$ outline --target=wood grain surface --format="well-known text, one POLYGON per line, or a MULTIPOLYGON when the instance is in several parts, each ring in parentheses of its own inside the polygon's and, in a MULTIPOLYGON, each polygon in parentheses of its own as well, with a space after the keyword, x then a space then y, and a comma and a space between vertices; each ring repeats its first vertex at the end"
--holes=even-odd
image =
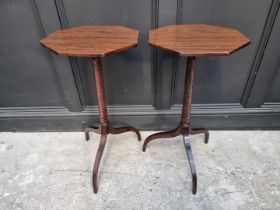
POLYGON ((70 56, 85 57, 103 57, 110 54, 126 50, 133 47, 137 46, 138 40, 138 36, 139 32, 135 30, 126 27, 120 26, 82 26, 80 27, 70 28, 68 29, 55 31, 40 41, 41 44, 56 53, 60 55, 70 56))
POLYGON ((234 29, 215 26, 198 24, 189 24, 187 25, 172 25, 156 29, 150 31, 149 36, 149 44, 156 47, 166 50, 170 51, 175 52, 183 56, 198 56, 221 55, 228 55, 234 52, 250 43, 249 39, 238 31, 234 29))

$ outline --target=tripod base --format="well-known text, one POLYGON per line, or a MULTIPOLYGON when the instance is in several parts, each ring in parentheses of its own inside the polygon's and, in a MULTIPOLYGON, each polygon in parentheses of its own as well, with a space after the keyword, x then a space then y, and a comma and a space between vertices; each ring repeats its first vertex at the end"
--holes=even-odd
POLYGON ((190 135, 203 134, 204 134, 205 138, 204 139, 205 144, 207 144, 209 139, 209 133, 207 129, 201 128, 192 129, 180 123, 178 127, 175 129, 170 131, 153 134, 146 138, 146 139, 143 145, 142 151, 145 152, 148 143, 156 139, 163 138, 173 138, 177 136, 182 135, 183 137, 185 148, 189 163, 192 176, 192 190, 193 194, 196 194, 197 188, 197 179, 195 166, 195 162, 194 160, 190 142, 186 137, 190 135))
POLYGON ((139 132, 139 130, 134 127, 130 126, 121 127, 117 128, 114 128, 107 124, 108 125, 100 125, 100 127, 90 126, 85 129, 85 136, 86 140, 89 140, 89 132, 93 132, 96 133, 101 134, 100 143, 97 152, 93 168, 92 181, 94 194, 98 192, 97 179, 99 167, 103 152, 106 145, 107 137, 108 134, 119 134, 131 131, 136 133, 138 140, 141 141, 141 136, 139 132))

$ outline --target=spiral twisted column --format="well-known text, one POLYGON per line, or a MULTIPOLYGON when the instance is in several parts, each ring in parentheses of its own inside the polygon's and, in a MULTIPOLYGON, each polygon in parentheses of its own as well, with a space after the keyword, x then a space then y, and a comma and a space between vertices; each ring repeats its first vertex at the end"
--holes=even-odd
POLYGON ((93 69, 95 77, 96 85, 96 89, 98 104, 99 114, 99 118, 101 125, 107 125, 108 123, 108 116, 106 104, 106 100, 104 83, 102 67, 101 60, 99 57, 94 57, 92 61, 93 63, 93 69))
POLYGON ((181 123, 182 123, 184 127, 189 127, 191 114, 192 93, 194 76, 194 70, 196 57, 188 57, 187 62, 186 72, 185 79, 184 88, 183 105, 182 110, 181 123))

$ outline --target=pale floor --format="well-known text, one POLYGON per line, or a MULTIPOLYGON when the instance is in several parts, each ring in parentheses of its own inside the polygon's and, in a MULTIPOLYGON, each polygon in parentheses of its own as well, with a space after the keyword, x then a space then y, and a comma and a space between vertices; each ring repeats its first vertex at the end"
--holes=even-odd
MULTIPOLYGON (((0 133, 0 210, 21 209, 31 210, 46 209, 74 209, 179 209, 228 209, 280 209, 280 131, 211 131, 209 144, 203 144, 203 136, 199 135, 191 138, 198 178, 198 191, 196 195, 191 194, 191 180, 189 168, 181 137, 173 139, 157 140, 149 144, 145 153, 141 151, 142 142, 138 142, 133 132, 109 137, 100 170, 99 179, 99 194, 93 194, 91 182, 92 165, 99 142, 98 134, 92 134, 89 142, 85 141, 83 132, 47 133, 0 133)), ((153 132, 142 132, 144 138, 153 132)))

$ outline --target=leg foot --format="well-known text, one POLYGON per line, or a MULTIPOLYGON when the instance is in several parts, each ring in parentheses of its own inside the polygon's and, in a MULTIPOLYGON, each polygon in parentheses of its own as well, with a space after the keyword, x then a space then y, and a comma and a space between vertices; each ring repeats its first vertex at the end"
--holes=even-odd
POLYGON ((204 140, 205 144, 207 144, 209 140, 209 133, 207 129, 201 128, 196 128, 194 129, 190 129, 190 134, 193 135, 199 134, 203 134, 205 135, 205 139, 204 140))
POLYGON ((122 127, 116 128, 111 127, 109 128, 109 132, 112 134, 119 134, 131 131, 136 133, 138 140, 141 141, 141 136, 139 130, 132 126, 126 126, 122 127))
POLYGON ((181 134, 180 131, 180 127, 179 127, 175 129, 170 131, 157 133, 153 134, 146 138, 144 143, 143 146, 142 151, 145 152, 147 145, 149 142, 155 139, 162 138, 172 138, 177 136, 181 134))
POLYGON ((184 135, 183 137, 185 148, 187 155, 189 163, 192 176, 192 193, 195 194, 196 194, 197 190, 197 178, 195 166, 195 162, 194 160, 192 151, 191 146, 189 139, 187 139, 184 135))
POLYGON ((97 179, 99 167, 103 152, 106 144, 107 134, 107 128, 106 126, 102 126, 101 129, 101 138, 98 150, 96 156, 93 169, 92 181, 94 193, 97 193, 98 189, 97 183, 97 179))
POLYGON ((89 138, 89 132, 92 132, 99 133, 99 128, 95 126, 90 126, 86 128, 85 131, 85 138, 88 142, 89 138))

